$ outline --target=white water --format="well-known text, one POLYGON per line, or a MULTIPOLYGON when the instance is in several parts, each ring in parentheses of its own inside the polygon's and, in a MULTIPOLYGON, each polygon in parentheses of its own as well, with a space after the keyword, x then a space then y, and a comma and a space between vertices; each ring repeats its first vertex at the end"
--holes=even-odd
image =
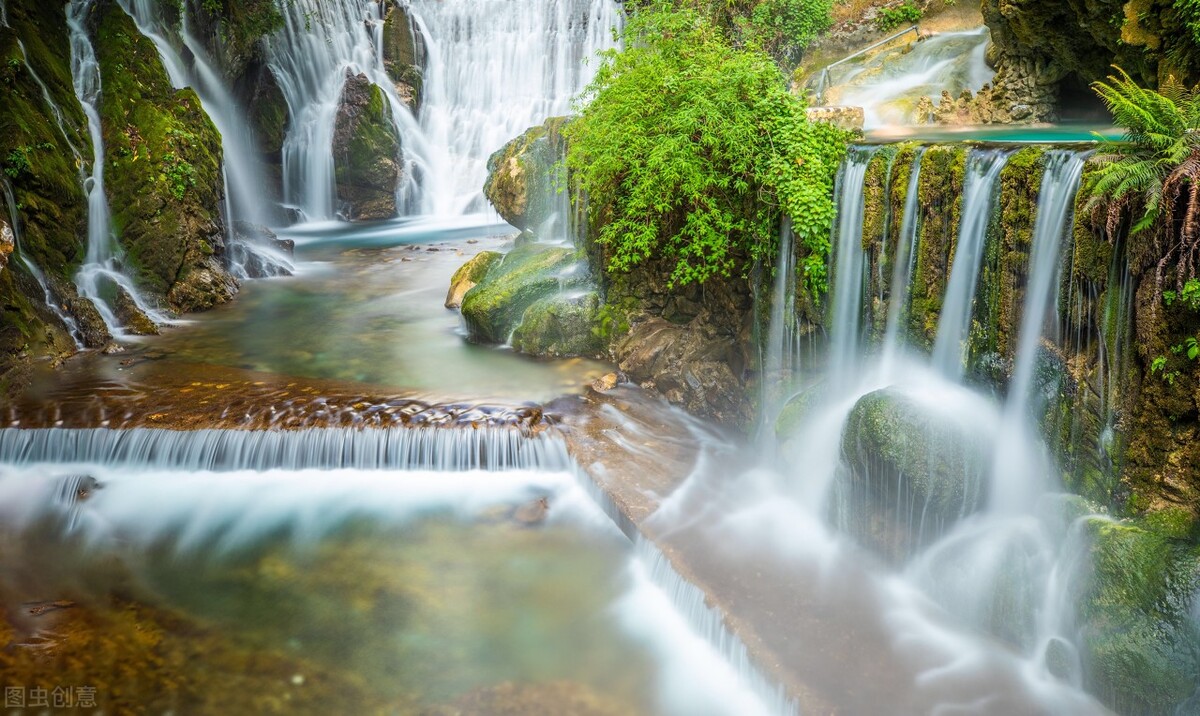
POLYGON ((571 101, 590 82, 599 64, 595 53, 615 46, 613 30, 621 25, 621 7, 612 0, 411 0, 411 14, 425 41, 428 55, 420 128, 428 143, 430 168, 423 178, 421 211, 436 214, 456 214, 481 210, 487 158, 511 139, 548 118, 571 113, 571 101))
POLYGON ((968 156, 960 223, 951 272, 942 306, 933 353, 933 364, 953 380, 960 377, 965 367, 968 331, 970 327, 975 294, 994 203, 999 191, 999 177, 1008 157, 1008 153, 998 150, 971 150, 968 156))
POLYGON ((891 370, 901 343, 901 322, 905 319, 909 295, 910 283, 917 252, 917 240, 919 235, 918 208, 920 169, 926 147, 919 147, 915 153, 906 190, 904 207, 893 265, 893 272, 890 284, 888 314, 883 343, 882 362, 886 373, 891 370))
POLYGON ((874 153, 874 148, 852 147, 839 178, 840 191, 837 201, 836 227, 833 241, 835 266, 830 276, 832 321, 831 325, 830 382, 839 386, 854 375, 859 353, 861 334, 862 302, 865 255, 862 246, 862 236, 864 217, 864 183, 867 167, 874 153))
POLYGON ((214 67, 203 44, 191 35, 187 2, 182 4, 181 25, 177 31, 169 27, 162 16, 158 0, 120 0, 121 7, 135 20, 140 32, 154 43, 173 86, 177 88, 190 87, 195 90, 203 108, 220 133, 222 146, 227 257, 231 274, 241 279, 259 275, 278 275, 290 273, 293 268, 289 259, 278 252, 254 242, 240 240, 234 226, 239 220, 261 225, 274 223, 268 195, 263 191, 266 183, 251 130, 247 124, 245 110, 235 101, 222 76, 214 67))
POLYGON ((831 86, 827 93, 826 101, 834 104, 864 107, 865 129, 871 129, 883 126, 914 124, 916 103, 922 95, 938 100, 944 90, 956 99, 963 90, 977 91, 992 79, 994 72, 986 63, 985 55, 990 36, 987 26, 972 31, 943 33, 913 45, 910 51, 885 50, 844 66, 832 68, 831 86))
POLYGON ((67 21, 70 34, 71 64, 74 91, 87 118, 93 152, 90 176, 85 179, 83 187, 88 200, 88 236, 85 262, 77 274, 76 281, 80 294, 94 303, 114 338, 125 337, 125 331, 116 317, 111 304, 117 290, 124 289, 144 313, 155 323, 167 323, 169 317, 144 300, 133 281, 121 270, 118 248, 111 232, 111 218, 104 186, 105 153, 98 106, 102 89, 100 70, 87 28, 88 17, 94 5, 94 0, 71 0, 66 7, 67 21))

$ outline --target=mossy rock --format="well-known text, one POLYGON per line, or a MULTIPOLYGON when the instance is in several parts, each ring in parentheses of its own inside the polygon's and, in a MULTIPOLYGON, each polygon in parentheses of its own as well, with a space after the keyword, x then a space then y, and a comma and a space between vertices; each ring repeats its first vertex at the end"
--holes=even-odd
POLYGON ((1196 712, 1176 709, 1194 695, 1200 670, 1200 626, 1192 612, 1200 584, 1200 550, 1189 537, 1193 529, 1193 518, 1181 510, 1161 512, 1139 520, 1116 522, 1095 517, 1086 524, 1091 538, 1092 579, 1079 609, 1085 660, 1085 686, 1117 712, 1153 716, 1196 712))
POLYGON ((461 307, 463 299, 466 293, 480 282, 495 263, 503 258, 503 254, 493 251, 481 251, 457 270, 452 277, 445 301, 444 306, 449 309, 457 309, 461 307))
POLYGON ((201 270, 225 273, 217 261, 209 261, 223 250, 222 205, 221 138, 192 89, 174 90, 152 42, 140 34, 131 19, 116 3, 103 3, 97 7, 96 50, 101 69, 103 91, 100 109, 107 161, 105 186, 112 212, 113 229, 143 289, 166 299, 176 311, 210 308, 209 295, 196 302, 197 294, 186 287, 176 291, 176 283, 201 270))
POLYGON ((392 119, 391 108, 382 90, 362 74, 348 75, 343 90, 335 126, 333 146, 337 195, 346 217, 352 220, 376 220, 393 217, 397 211, 395 191, 400 177, 400 145, 392 119))
POLYGON ((848 490, 851 532, 890 558, 902 559, 942 534, 961 518, 984 504, 988 438, 982 427, 968 427, 958 416, 945 413, 925 398, 890 387, 866 394, 852 407, 842 437, 842 451, 851 474, 840 489, 848 490))
POLYGON ((566 148, 562 130, 568 120, 562 117, 549 118, 543 125, 531 128, 490 156, 487 165, 489 173, 484 186, 484 194, 504 220, 517 228, 535 230, 552 216, 554 204, 554 197, 558 189, 556 180, 566 148))
POLYGON ((489 270, 483 280, 465 294, 462 304, 462 311, 472 340, 487 343, 505 343, 520 322, 528 308, 538 301, 582 281, 582 272, 576 271, 577 255, 572 249, 535 244, 528 244, 512 250, 489 270))
POLYGON ((782 408, 775 422, 775 435, 778 440, 783 441, 790 439, 811 414, 816 404, 825 394, 825 385, 822 383, 806 388, 789 399, 782 408))
POLYGON ((421 59, 416 36, 407 8, 400 6, 388 4, 384 21, 382 43, 383 64, 388 76, 392 79, 397 95, 415 112, 419 111, 423 90, 424 79, 421 67, 421 59))
POLYGON ((551 295, 536 302, 527 309, 512 336, 512 347, 520 352, 543 357, 576 356, 601 357, 605 351, 605 342, 600 336, 599 326, 601 301, 595 290, 575 294, 563 293, 551 295))

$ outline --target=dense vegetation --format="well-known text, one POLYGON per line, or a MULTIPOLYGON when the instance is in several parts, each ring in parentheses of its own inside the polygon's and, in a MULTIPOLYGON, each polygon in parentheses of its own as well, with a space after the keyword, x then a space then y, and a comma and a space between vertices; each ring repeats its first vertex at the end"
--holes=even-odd
POLYGON ((757 262, 773 260, 782 215, 793 217, 795 233, 808 249, 806 274, 811 290, 823 291, 830 225, 833 217, 832 186, 837 167, 846 150, 847 133, 828 125, 807 122, 803 101, 788 92, 785 76, 771 59, 753 44, 739 49, 721 27, 703 12, 661 4, 635 12, 625 29, 625 51, 607 53, 595 79, 585 94, 580 117, 566 129, 569 142, 568 166, 589 199, 589 222, 608 254, 609 271, 626 271, 653 257, 671 261, 670 285, 681 286, 746 272, 757 262))

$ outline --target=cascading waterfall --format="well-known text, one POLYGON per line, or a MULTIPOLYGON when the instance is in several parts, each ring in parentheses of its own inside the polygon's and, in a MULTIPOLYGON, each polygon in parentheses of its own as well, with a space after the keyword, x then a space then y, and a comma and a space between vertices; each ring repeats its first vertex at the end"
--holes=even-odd
POLYGON ((920 146, 915 153, 906 189, 905 200, 890 285, 890 297, 883 344, 882 364, 885 373, 890 373, 900 346, 901 334, 900 326, 905 317, 908 300, 908 288, 912 276, 917 250, 917 239, 919 234, 918 207, 918 193, 921 165, 926 148, 920 146))
POLYGON ((188 3, 181 3, 180 26, 177 32, 169 27, 162 15, 162 4, 153 0, 121 0, 120 5, 135 21, 141 33, 155 44, 173 87, 190 87, 195 90, 203 108, 220 133, 222 144, 223 175, 225 186, 225 221, 230 270, 238 279, 289 274, 293 267, 286 256, 256 242, 242 240, 236 228, 237 220, 260 225, 272 224, 272 213, 266 210, 269 204, 262 196, 262 188, 266 183, 244 110, 239 106, 211 61, 203 44, 191 35, 188 3))
POLYGON ((124 337, 125 333, 111 306, 117 290, 124 290, 150 319, 157 323, 166 323, 169 319, 165 314, 149 304, 140 294, 132 280, 121 271, 117 244, 111 232, 111 218, 104 186, 105 151, 98 107, 101 93, 101 76, 93 45, 87 29, 87 19, 94 5, 94 0, 71 0, 67 6, 67 22, 70 36, 71 64, 74 91, 86 116, 93 150, 91 173, 85 180, 83 186, 88 199, 88 236, 86 258, 76 277, 76 283, 81 294, 93 302, 114 337, 124 337))
POLYGON ((864 184, 867 168, 876 149, 872 147, 852 147, 839 177, 836 229, 833 242, 835 267, 831 275, 832 291, 832 317, 830 366, 831 383, 841 385, 855 373, 859 355, 865 257, 862 245, 864 210, 864 184))
POLYGON ((282 152, 285 203, 310 220, 332 219, 337 214, 333 138, 339 104, 347 73, 363 74, 386 95, 404 156, 404 166, 397 192, 398 206, 402 212, 409 208, 415 193, 415 178, 434 171, 424 138, 408 106, 401 100, 383 65, 382 36, 384 3, 364 3, 353 0, 277 0, 277 6, 284 19, 284 27, 266 40, 266 58, 288 106, 290 119, 282 152))
POLYGON ((949 282, 943 302, 933 353, 933 364, 950 378, 956 379, 962 375, 965 361, 967 333, 970 327, 976 288, 993 207, 999 188, 999 177, 1008 157, 1008 153, 1000 150, 972 150, 968 156, 960 224, 949 282))
POLYGON ((420 122, 422 132, 427 138, 432 163, 423 178, 421 211, 434 214, 456 214, 483 209, 481 189, 487 174, 487 157, 520 133, 550 117, 570 114, 571 100, 587 86, 599 65, 595 53, 614 46, 613 29, 621 26, 621 8, 614 0, 540 0, 513 3, 506 0, 411 0, 410 11, 425 41, 428 57, 420 122))
POLYGON ((6 179, 0 179, 0 187, 3 191, 10 222, 16 254, 23 265, 37 283, 42 292, 45 304, 67 329, 78 348, 83 349, 82 334, 76 321, 60 307, 51 290, 44 273, 28 255, 22 244, 22 232, 19 213, 11 186, 6 179))

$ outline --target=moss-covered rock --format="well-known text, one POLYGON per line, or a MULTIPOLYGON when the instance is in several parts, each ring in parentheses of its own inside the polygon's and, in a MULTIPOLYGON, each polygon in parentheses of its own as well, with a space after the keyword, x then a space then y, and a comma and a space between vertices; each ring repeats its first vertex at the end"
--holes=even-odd
POLYGON ((444 306, 449 309, 457 309, 461 307, 465 294, 482 280, 493 265, 503 257, 502 253, 491 251, 482 251, 475 256, 458 269, 452 277, 445 301, 444 306))
POLYGON ((909 326, 910 338, 917 345, 932 346, 936 333, 942 302, 949 276, 960 223, 962 197, 964 185, 967 146, 931 146, 924 155, 918 184, 920 215, 918 246, 913 273, 910 301, 909 326))
POLYGON ((547 357, 574 356, 601 357, 607 350, 598 330, 601 300, 595 291, 581 291, 577 293, 557 293, 537 301, 527 309, 512 335, 512 346, 515 350, 532 355, 547 357))
POLYGON ((527 309, 538 301, 582 281, 586 272, 579 271, 576 253, 570 249, 539 244, 527 244, 512 250, 490 268, 483 279, 463 296, 462 311, 472 340, 488 343, 505 343, 521 321, 527 309))
POLYGON ((816 403, 825 395, 824 384, 817 384, 803 390, 790 398, 785 404, 776 418, 775 425, 775 434, 778 440, 785 441, 792 437, 811 415, 816 403))
POLYGON ((418 37, 406 7, 388 3, 384 20, 382 51, 384 68, 393 82, 397 94, 415 113, 419 110, 423 89, 424 80, 422 70, 422 49, 418 43, 418 37))
POLYGON ((390 219, 396 212, 396 187, 400 177, 400 145, 392 119, 390 106, 382 90, 370 82, 365 74, 353 75, 348 72, 341 98, 335 125, 333 144, 337 196, 343 207, 343 215, 352 220, 390 219))
POLYGON ((889 387, 863 396, 850 412, 842 439, 842 450, 851 473, 844 489, 848 491, 847 514, 843 516, 852 532, 886 556, 900 559, 944 533, 951 524, 980 507, 985 497, 984 479, 989 439, 981 426, 964 424, 960 416, 945 413, 927 399, 889 387))
POLYGON ((236 78, 243 76, 249 67, 262 59, 262 40, 284 27, 284 19, 275 0, 206 0, 202 2, 189 2, 187 10, 192 16, 192 32, 203 40, 211 56, 217 58, 227 77, 236 78))
POLYGON ((562 129, 568 120, 562 117, 549 118, 544 124, 530 129, 490 156, 487 165, 489 173, 484 186, 484 194, 504 220, 518 228, 535 230, 552 215, 555 195, 558 189, 556 181, 559 165, 565 153, 565 140, 562 135, 562 129))
POLYGON ((1193 611, 1200 584, 1200 550, 1188 539, 1193 522, 1189 514, 1177 510, 1155 514, 1141 520, 1117 522, 1096 518, 1086 523, 1091 540, 1092 577, 1079 611, 1085 660, 1085 686, 1116 711, 1151 716, 1194 712, 1175 709, 1194 694, 1200 669, 1200 626, 1193 611))
POLYGON ((260 148, 263 168, 270 185, 269 197, 281 197, 283 184, 282 151, 290 118, 287 102, 269 66, 256 62, 239 82, 238 93, 247 109, 249 124, 256 138, 256 146, 260 148))
POLYGON ((114 1, 97 4, 95 42, 103 89, 100 110, 107 162, 105 187, 112 211, 113 229, 142 287, 180 311, 202 310, 233 296, 233 290, 205 292, 195 290, 198 275, 208 277, 204 282, 230 286, 232 281, 221 264, 224 247, 221 208, 223 197, 220 136, 191 89, 174 90, 151 41, 140 35, 133 21, 114 1))

